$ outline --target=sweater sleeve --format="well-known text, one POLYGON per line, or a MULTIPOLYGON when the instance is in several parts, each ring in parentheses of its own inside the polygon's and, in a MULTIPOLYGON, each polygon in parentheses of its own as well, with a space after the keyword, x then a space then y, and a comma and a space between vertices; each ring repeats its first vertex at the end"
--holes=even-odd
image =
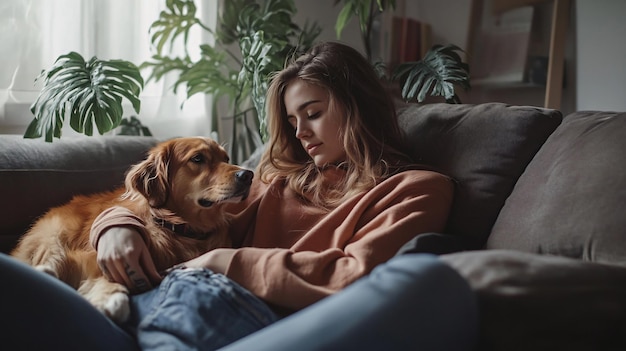
POLYGON ((150 237, 146 229, 144 221, 127 208, 119 206, 115 206, 105 210, 97 216, 92 224, 90 232, 90 243, 93 248, 97 250, 98 241, 103 233, 108 229, 115 226, 130 226, 137 230, 137 231, 142 237, 145 243, 150 245, 150 237))
MULTIPOLYGON (((142 237, 145 243, 150 245, 150 236, 147 230, 145 221, 130 210, 121 206, 114 206, 105 210, 97 216, 92 224, 90 232, 90 244, 95 250, 101 236, 107 229, 117 226, 129 226, 134 228, 142 237)), ((238 214, 244 218, 234 222, 241 223, 239 227, 233 226, 236 229, 245 228, 254 216, 256 207, 258 204, 258 199, 262 194, 266 185, 259 181, 254 180, 251 189, 250 194, 246 200, 238 203, 230 203, 226 204, 226 211, 230 212, 233 214, 238 214)), ((233 241, 240 242, 246 233, 244 229, 239 230, 230 230, 237 234, 233 236, 233 241)))
POLYGON ((370 191, 346 202, 326 216, 289 249, 247 247, 236 250, 225 274, 263 299, 278 306, 293 310, 301 309, 343 288, 357 279, 367 274, 377 265, 391 258, 402 245, 419 233, 443 231, 453 198, 453 183, 449 178, 433 172, 423 171, 407 171, 386 180, 370 191))

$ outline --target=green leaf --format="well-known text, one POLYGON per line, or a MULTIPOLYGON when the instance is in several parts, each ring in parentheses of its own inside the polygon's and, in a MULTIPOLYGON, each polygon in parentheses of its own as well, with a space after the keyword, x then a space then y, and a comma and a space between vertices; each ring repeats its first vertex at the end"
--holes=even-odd
POLYGON ((463 51, 455 45, 435 45, 432 49, 428 51, 422 60, 415 62, 408 62, 400 65, 395 69, 392 79, 401 81, 402 93, 402 97, 408 101, 416 98, 418 102, 423 102, 429 94, 433 96, 442 96, 450 103, 461 103, 455 92, 455 85, 467 90, 471 89, 470 84, 469 66, 463 62, 460 56, 456 51, 463 51))
POLYGON ((354 9, 353 8, 354 4, 352 2, 348 2, 342 9, 338 15, 337 18, 335 28, 337 39, 341 39, 341 34, 343 30, 348 22, 350 18, 354 13, 354 9))
POLYGON ((95 123, 99 133, 103 134, 119 125, 123 113, 122 102, 124 98, 131 102, 134 109, 138 114, 140 107, 139 95, 144 86, 144 81, 135 65, 129 62, 121 60, 102 61, 94 57, 87 63, 80 54, 74 51, 68 54, 59 56, 52 68, 47 71, 43 71, 39 77, 44 79, 44 85, 38 97, 30 108, 35 117, 25 132, 24 137, 29 138, 37 138, 45 135, 46 141, 51 142, 54 137, 60 138, 65 118, 69 115, 71 127, 78 132, 88 135, 93 135, 93 124, 95 123))
POLYGON ((120 131, 117 133, 120 135, 153 136, 148 127, 142 125, 139 119, 136 116, 132 116, 128 118, 123 118, 120 124, 120 131))
POLYGON ((187 69, 191 63, 189 59, 173 58, 165 56, 157 55, 152 56, 152 61, 148 61, 141 64, 139 68, 142 70, 146 69, 150 70, 148 78, 146 80, 147 82, 152 81, 158 82, 163 76, 170 72, 174 72, 178 71, 181 72, 187 69))
POLYGON ((358 15, 360 28, 361 33, 368 33, 370 25, 370 19, 372 15, 372 0, 368 0, 366 1, 362 1, 358 10, 357 17, 358 15))
POLYGON ((335 0, 335 5, 342 3, 344 4, 337 17, 335 25, 335 30, 337 39, 341 39, 341 34, 352 16, 357 17, 361 34, 367 57, 371 58, 371 38, 372 28, 375 17, 390 8, 394 10, 396 2, 395 0, 377 0, 374 5, 373 0, 335 0))
MULTIPOLYGON (((189 35, 189 32, 192 27, 197 24, 203 25, 196 17, 197 8, 193 0, 166 0, 166 9, 160 13, 159 19, 154 22, 149 29, 152 34, 151 39, 151 43, 156 49, 158 55, 162 54, 164 46, 169 42, 171 48, 175 40, 181 35, 183 35, 183 42, 186 46, 189 35)), ((207 30, 209 28, 202 26, 207 30)))
MULTIPOLYGON (((142 64, 139 68, 149 70, 147 81, 161 79, 166 73, 175 73, 179 76, 172 89, 185 87, 188 98, 198 93, 211 94, 214 100, 227 96, 233 113, 226 118, 234 118, 233 129, 234 137, 231 138, 233 151, 248 149, 235 144, 240 140, 255 140, 249 137, 241 138, 235 136, 240 133, 249 133, 245 115, 258 117, 258 133, 266 136, 265 97, 270 73, 281 69, 289 56, 307 50, 321 32, 321 27, 315 23, 306 23, 302 28, 292 21, 297 10, 293 0, 230 0, 221 2, 218 26, 214 33, 215 43, 200 45, 201 54, 199 59, 191 59, 188 54, 181 58, 166 54, 164 49, 176 39, 182 37, 186 52, 189 43, 185 40, 191 27, 198 25, 210 32, 196 17, 195 7, 191 6, 192 0, 168 0, 166 9, 151 28, 152 42, 157 51, 150 61, 142 64), (238 45, 239 52, 234 53, 230 50, 238 45), (256 112, 242 114, 242 110, 256 112)), ((238 152, 231 152, 232 162, 237 162, 238 152)))

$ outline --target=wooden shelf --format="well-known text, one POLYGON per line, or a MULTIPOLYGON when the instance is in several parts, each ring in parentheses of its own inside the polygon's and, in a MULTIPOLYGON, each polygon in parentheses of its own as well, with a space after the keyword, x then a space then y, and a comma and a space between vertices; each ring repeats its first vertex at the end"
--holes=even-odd
MULTIPOLYGON (((570 14, 571 0, 491 0, 491 14, 499 15, 505 12, 525 6, 538 5, 552 1, 552 13, 549 50, 547 54, 548 59, 546 86, 521 82, 517 83, 484 83, 472 81, 472 86, 488 89, 501 89, 540 88, 545 89, 543 106, 547 108, 560 109, 561 107, 565 54, 565 44, 570 14)), ((467 53, 470 58, 475 47, 475 41, 482 24, 482 16, 486 0, 472 0, 467 42, 467 53)))
POLYGON ((473 88, 481 88, 486 90, 493 89, 544 89, 547 87, 544 85, 526 82, 486 82, 478 80, 473 80, 471 84, 473 88))

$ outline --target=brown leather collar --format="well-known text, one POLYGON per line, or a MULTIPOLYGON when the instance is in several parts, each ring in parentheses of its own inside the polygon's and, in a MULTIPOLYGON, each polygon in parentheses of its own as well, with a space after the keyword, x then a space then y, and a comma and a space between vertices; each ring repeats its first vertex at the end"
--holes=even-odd
POLYGON ((204 240, 208 238, 211 232, 205 233, 207 232, 198 232, 193 230, 189 227, 187 223, 176 224, 160 218, 155 218, 154 220, 156 224, 163 228, 171 231, 178 235, 198 240, 204 240))

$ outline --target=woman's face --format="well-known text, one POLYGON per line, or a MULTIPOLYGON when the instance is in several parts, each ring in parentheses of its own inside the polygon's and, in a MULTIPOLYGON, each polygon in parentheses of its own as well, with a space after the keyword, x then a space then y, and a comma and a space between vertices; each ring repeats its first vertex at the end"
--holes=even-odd
POLYGON ((284 96, 284 102, 286 109, 288 122, 294 127, 296 138, 300 140, 302 146, 310 156, 319 168, 328 164, 336 164, 345 160, 346 154, 340 133, 340 119, 339 113, 346 113, 340 108, 331 108, 329 92, 321 87, 304 81, 300 79, 295 79, 288 83, 284 96))

